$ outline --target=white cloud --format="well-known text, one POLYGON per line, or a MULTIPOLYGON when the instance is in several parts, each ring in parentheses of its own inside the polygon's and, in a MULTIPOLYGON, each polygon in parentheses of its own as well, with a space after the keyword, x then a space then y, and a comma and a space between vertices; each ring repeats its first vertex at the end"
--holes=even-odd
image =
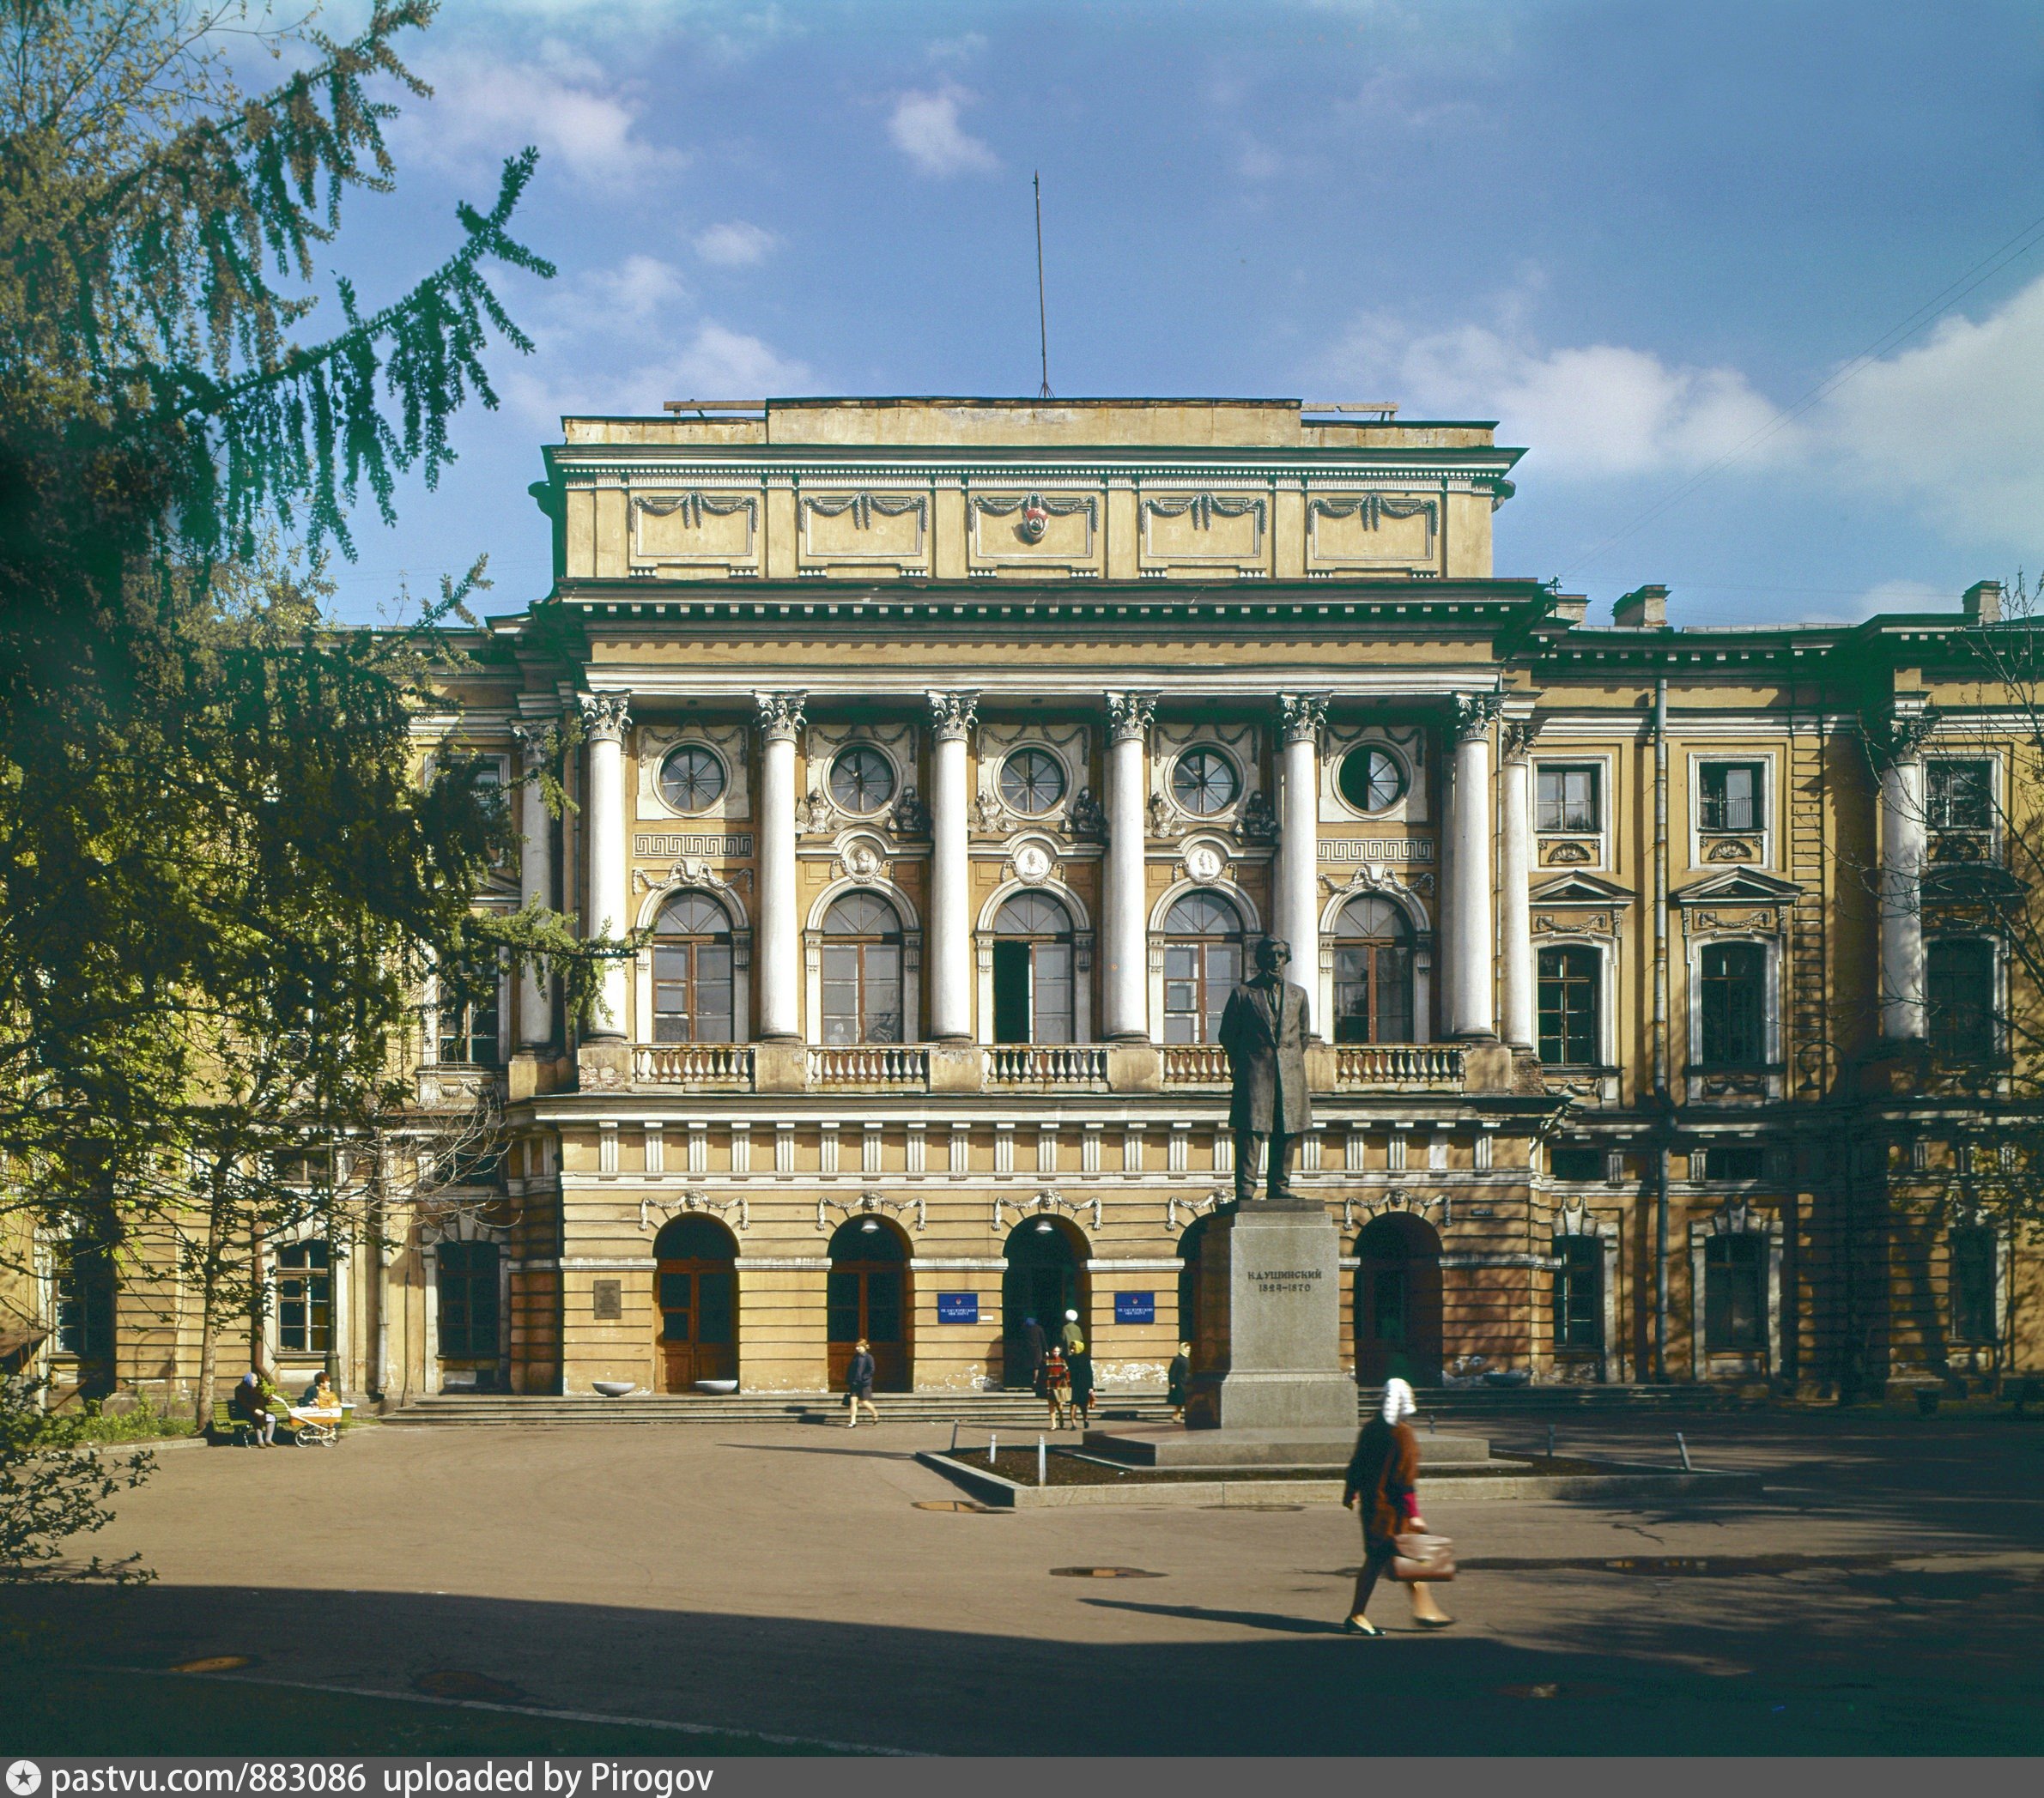
POLYGON ((636 97, 608 80, 601 66, 549 40, 530 57, 513 61, 470 51, 422 62, 420 71, 435 88, 432 102, 407 107, 397 130, 412 153, 448 166, 491 161, 531 144, 581 180, 618 185, 681 169, 688 159, 676 149, 649 142, 639 133, 641 104, 636 97))
POLYGON ((1822 406, 1827 445, 1862 481, 1880 490, 1914 495, 1928 522, 1950 536, 1980 539, 2033 555, 2044 536, 2044 279, 2041 277, 1978 322, 1960 316, 1946 319, 1926 341, 1867 367, 1837 389, 1822 406))
POLYGON ((798 391, 809 386, 812 375, 804 363, 781 356, 759 337, 707 320, 700 325, 692 341, 679 354, 640 373, 665 380, 668 390, 658 394, 652 403, 668 398, 694 397, 707 399, 756 398, 798 391))
POLYGON ((1498 418, 1507 439, 1531 446, 1544 475, 1561 480, 1693 470, 1738 448, 1776 421, 1774 409, 1733 368, 1669 365, 1651 353, 1609 344, 1551 349, 1532 347, 1517 334, 1472 324, 1430 333, 1408 333, 1394 320, 1377 314, 1357 321, 1334 359, 1337 373, 1369 395, 1400 398, 1408 414, 1498 418))
POLYGON ((2035 555, 2044 531, 2044 276, 1980 318, 1949 317, 1924 342, 1855 369, 1841 363, 1838 383, 1807 405, 1792 397, 1792 417, 1733 367, 1672 363, 1652 352, 1610 343, 1554 348, 1534 342, 1510 304, 1499 327, 1472 324, 1422 332, 1385 313, 1359 318, 1320 372, 1362 397, 1399 398, 1406 415, 1498 418, 1503 439, 1531 448, 1527 475, 1559 481, 1699 473, 1726 459, 1726 472, 1791 471, 1798 481, 1887 496, 1953 542, 2035 555))
POLYGON ((716 265, 730 267, 749 266, 761 262, 780 242, 774 233, 748 221, 731 221, 711 226, 697 234, 693 240, 696 252, 704 261, 716 265))
POLYGON ((922 173, 943 179, 967 172, 992 172, 1001 166, 990 145, 962 130, 959 119, 960 106, 971 103, 974 96, 954 83, 947 82, 935 91, 908 91, 899 97, 887 124, 890 139, 922 173))
POLYGON ((661 327, 689 298, 689 289, 673 265, 647 255, 634 253, 614 268, 588 271, 561 288, 555 299, 557 311, 564 305, 579 317, 602 320, 607 332, 622 328, 661 327))

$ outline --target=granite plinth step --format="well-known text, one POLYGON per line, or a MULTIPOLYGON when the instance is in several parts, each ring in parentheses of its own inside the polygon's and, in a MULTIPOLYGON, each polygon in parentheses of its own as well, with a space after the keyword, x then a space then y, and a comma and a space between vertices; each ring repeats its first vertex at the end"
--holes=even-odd
MULTIPOLYGON (((1354 1429, 1266 1428, 1240 1427, 1190 1431, 1176 1425, 1140 1426, 1089 1430, 1083 1438, 1084 1451, 1129 1465, 1162 1470, 1325 1468, 1345 1468, 1354 1450, 1357 1433, 1354 1429)), ((1471 1436, 1427 1434, 1422 1438, 1422 1466, 1486 1464, 1491 1458, 1488 1439, 1471 1436)))

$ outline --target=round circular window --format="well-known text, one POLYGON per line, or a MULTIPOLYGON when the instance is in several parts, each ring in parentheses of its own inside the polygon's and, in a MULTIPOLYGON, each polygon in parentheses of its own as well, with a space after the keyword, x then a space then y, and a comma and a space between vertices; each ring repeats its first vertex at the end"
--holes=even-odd
POLYGON ((1053 808, 1064 795, 1066 783, 1063 766, 1056 756, 1041 748, 1022 748, 1008 756, 1001 768, 1000 788, 1004 800, 1011 808, 1026 815, 1040 815, 1053 808))
POLYGON ((1396 757, 1382 748, 1365 745, 1350 752, 1341 763, 1337 775, 1337 787, 1341 796, 1352 808, 1365 814, 1380 813, 1397 802, 1407 790, 1404 772, 1396 757))
POLYGON ((868 745, 854 745, 840 752, 832 763, 829 783, 832 797, 840 807, 854 814, 869 814, 886 805, 895 795, 895 783, 893 767, 882 752, 868 745))
POLYGON ((1240 784, 1234 766, 1224 754, 1215 749, 1195 748, 1180 755, 1174 767, 1172 781, 1174 798, 1183 809, 1196 815, 1210 816, 1225 810, 1237 798, 1240 784))
POLYGON ((658 778, 660 796, 675 810, 684 813, 701 812, 719 799, 725 790, 726 775, 721 759, 706 745, 683 744, 670 751, 661 764, 658 778))

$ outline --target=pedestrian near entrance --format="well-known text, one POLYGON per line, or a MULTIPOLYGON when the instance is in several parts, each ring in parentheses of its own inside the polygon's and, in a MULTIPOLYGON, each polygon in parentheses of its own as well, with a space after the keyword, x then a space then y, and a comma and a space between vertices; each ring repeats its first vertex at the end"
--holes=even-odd
POLYGON ((1048 1351, 1044 1371, 1044 1395, 1048 1401, 1050 1428, 1054 1431, 1064 1426, 1072 1399, 1070 1370, 1060 1348, 1053 1346, 1048 1351))
POLYGON ((861 1339, 856 1342, 854 1353, 846 1369, 846 1401, 850 1414, 848 1428, 857 1428, 860 1407, 862 1403, 875 1426, 880 1421, 871 1397, 876 1366, 867 1341, 861 1339))
POLYGON ((1078 1314, 1076 1310, 1067 1310, 1064 1315, 1065 1321, 1061 1329, 1059 1338, 1060 1345, 1068 1356, 1075 1347, 1083 1347, 1083 1333, 1079 1326, 1078 1314))
POLYGON ((1190 1342, 1182 1341, 1178 1344, 1178 1353, 1168 1365, 1167 1399, 1174 1421, 1183 1423, 1190 1367, 1190 1342))
POLYGON ((1031 1315, 1025 1318, 1021 1343, 1024 1364, 1022 1371, 1027 1372, 1030 1389, 1041 1398, 1045 1394, 1044 1370, 1048 1346, 1045 1332, 1036 1318, 1031 1315))
POLYGON ((1082 1340, 1071 1351, 1068 1357, 1071 1397, 1071 1411, 1075 1426, 1083 1429, 1089 1422, 1089 1413, 1095 1393, 1095 1377, 1089 1353, 1082 1340))
MULTIPOLYGON (((1419 1513, 1416 1486, 1419 1459, 1418 1438, 1406 1420, 1417 1408, 1408 1382, 1394 1377, 1386 1383, 1381 1412, 1362 1430, 1346 1477, 1343 1504, 1359 1510, 1365 1548, 1344 1632, 1350 1634, 1374 1637, 1383 1633, 1366 1618, 1366 1607, 1376 1583, 1397 1555, 1400 1535, 1425 1533, 1426 1526, 1419 1513)), ((1415 1625, 1422 1629, 1445 1628, 1453 1620, 1442 1612, 1428 1583, 1413 1580, 1408 1583, 1415 1625)))

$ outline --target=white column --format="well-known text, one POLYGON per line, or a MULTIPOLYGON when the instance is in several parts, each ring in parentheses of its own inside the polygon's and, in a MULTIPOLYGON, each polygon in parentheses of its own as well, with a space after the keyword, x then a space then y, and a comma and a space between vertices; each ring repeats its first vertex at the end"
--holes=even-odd
POLYGON ((931 817, 932 841, 929 931, 930 995, 930 1036, 937 1042, 965 1042, 972 1038, 973 956, 968 869, 967 740, 977 707, 975 693, 928 693, 934 741, 931 817))
POLYGON ((756 693, 761 740, 760 809, 758 954, 760 963, 758 1036, 766 1040, 796 1040, 800 1037, 801 947, 797 913, 795 745, 804 721, 804 693, 756 693))
POLYGON ((1273 933, 1288 941, 1292 958, 1288 977, 1308 995, 1308 1030, 1313 1036, 1319 985, 1317 832, 1319 807, 1317 750, 1327 702, 1325 695, 1280 693, 1283 741, 1279 798, 1280 836, 1273 933))
MULTIPOLYGON (((587 742, 588 792, 585 828, 588 857, 589 936, 622 937, 628 929, 622 738, 628 722, 627 694, 599 693, 581 699, 581 715, 587 742)), ((613 1039, 626 1034, 630 973, 627 959, 607 961, 599 987, 597 1009, 589 1034, 613 1039)))
MULTIPOLYGON (((520 899, 522 907, 547 906, 550 904, 550 819, 537 777, 547 756, 547 725, 535 720, 514 726, 521 748, 525 781, 520 789, 520 899)), ((517 1041, 527 1049, 545 1044, 551 1036, 551 982, 536 961, 526 962, 520 975, 517 1041)))
POLYGON ((1489 731, 1501 703, 1495 693, 1457 697, 1451 731, 1453 742, 1450 792, 1448 796, 1445 993, 1447 1033, 1451 1037, 1488 1037, 1495 1034, 1491 892, 1491 830, 1489 794, 1489 731))
POLYGON ((1500 778, 1501 829, 1498 938, 1501 970, 1501 1034, 1513 1047, 1531 1050, 1536 1046, 1536 972, 1531 928, 1530 887, 1532 873, 1531 768, 1530 756, 1533 731, 1531 719, 1507 722, 1500 778))
POLYGON ((1920 1039, 1925 1034, 1925 960, 1920 902, 1920 875, 1926 851, 1926 778, 1919 746, 1921 734, 1913 720, 1898 727, 1890 740, 1891 752, 1881 775, 1881 1034, 1889 1040, 1920 1039))
POLYGON ((1111 692, 1107 697, 1109 719, 1107 781, 1107 847, 1105 869, 1102 942, 1102 1036, 1111 1041, 1149 1038, 1145 851, 1147 831, 1144 794, 1148 730, 1154 717, 1155 694, 1111 692))

